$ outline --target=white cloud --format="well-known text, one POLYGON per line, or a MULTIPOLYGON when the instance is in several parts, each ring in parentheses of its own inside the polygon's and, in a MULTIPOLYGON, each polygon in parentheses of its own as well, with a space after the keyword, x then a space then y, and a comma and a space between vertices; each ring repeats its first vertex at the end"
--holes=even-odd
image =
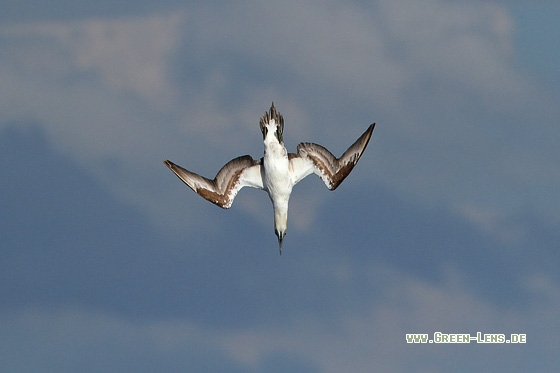
POLYGON ((470 205, 466 205, 456 209, 459 216, 466 220, 481 231, 486 233, 505 244, 512 246, 522 246, 526 243, 527 233, 521 224, 509 220, 509 215, 503 211, 497 210, 493 210, 489 208, 482 208, 470 205))
MULTIPOLYGON (((403 68, 410 77, 405 88, 409 93, 402 92, 405 97, 402 103, 406 105, 413 105, 417 102, 428 110, 453 111, 464 110, 466 105, 472 106, 467 109, 479 111, 485 110, 501 113, 513 111, 523 101, 523 89, 527 87, 527 82, 513 70, 513 42, 514 32, 513 21, 504 8, 491 4, 439 1, 426 1, 418 2, 405 0, 400 2, 382 1, 381 6, 385 9, 387 38, 391 53, 404 64, 403 68)), ((462 130, 456 127, 464 123, 457 121, 453 123, 440 123, 435 129, 447 137, 462 130)))
POLYGON ((547 325, 554 325, 556 317, 549 313, 558 306, 558 291, 550 281, 539 279, 528 281, 537 293, 543 292, 542 303, 524 310, 514 310, 502 308, 477 297, 461 285, 463 281, 450 279, 443 286, 432 284, 385 270, 375 269, 383 274, 382 296, 369 298, 363 310, 353 310, 337 319, 323 323, 312 318, 303 318, 290 326, 258 327, 224 335, 220 342, 234 359, 253 368, 258 366, 268 355, 281 352, 305 357, 327 372, 351 371, 356 372, 386 371, 395 372, 409 371, 413 368, 418 371, 449 370, 459 366, 470 367, 469 370, 500 366, 506 358, 514 366, 529 358, 531 353, 528 349, 505 345, 509 348, 500 348, 477 345, 473 342, 468 345, 413 345, 405 343, 405 334, 410 333, 427 333, 432 338, 434 332, 451 333, 503 333, 509 338, 510 333, 527 334, 528 342, 545 349, 544 364, 554 359, 552 348, 546 348, 544 342, 554 335, 554 331, 547 332, 547 325), (534 316, 542 312, 548 316, 542 323, 534 316))
MULTIPOLYGON (((371 145, 353 177, 386 184, 396 193, 427 203, 445 204, 474 225, 508 243, 524 238, 523 227, 510 224, 507 217, 529 202, 557 216, 558 154, 557 104, 515 69, 514 23, 505 8, 483 2, 421 0, 381 0, 368 7, 349 2, 242 2, 234 6, 205 4, 174 14, 64 22, 12 24, 0 26, 0 103, 2 122, 34 120, 43 125, 52 144, 83 165, 112 191, 147 210, 158 224, 187 232, 198 224, 214 224, 212 213, 219 210, 209 204, 203 214, 185 200, 188 212, 175 200, 190 192, 160 164, 167 157, 209 177, 230 157, 248 153, 257 157, 262 150, 257 120, 273 99, 288 122, 286 129, 292 150, 298 140, 313 140, 341 151, 365 129, 364 116, 378 122, 371 145), (177 53, 196 54, 204 68, 178 82, 174 80, 177 53), (270 81, 245 83, 240 72, 252 78, 253 67, 265 72, 270 81), (224 92, 235 92, 235 105, 224 102, 224 92), (232 67, 236 58, 243 67, 232 67)), ((540 340, 553 345, 560 291, 553 280, 538 274, 524 282, 535 303, 521 310, 506 309, 474 295, 452 271, 442 286, 379 268, 371 268, 370 284, 361 310, 345 309, 327 322, 307 313, 288 324, 260 325, 234 330, 208 329, 187 319, 131 321, 118 316, 78 310, 31 310, 18 314, 2 311, 0 326, 4 345, 11 347, 0 360, 68 356, 111 341, 142 358, 144 351, 184 352, 199 346, 249 367, 258 368, 269 355, 301 356, 327 371, 409 371, 413 361, 422 360, 426 370, 433 368, 424 356, 450 367, 481 361, 501 368, 504 357, 514 362, 530 358, 540 340), (405 345, 405 332, 436 332, 527 332, 531 341, 525 349, 455 348, 405 345)), ((330 197, 303 186, 294 199, 306 200, 306 207, 291 206, 291 225, 302 230, 312 226, 316 209, 330 197)), ((247 211, 270 230, 270 207, 264 208, 249 197, 234 205, 247 211)), ((333 273, 342 283, 355 275, 353 269, 338 264, 333 273)), ((539 352, 552 362, 556 355, 551 347, 538 345, 539 352)))
MULTIPOLYGON (((163 221, 174 199, 153 193, 175 187, 160 182, 159 161, 168 157, 210 177, 224 162, 237 155, 249 153, 258 158, 262 149, 257 123, 259 117, 273 99, 287 120, 286 137, 291 151, 300 140, 319 142, 336 151, 341 151, 372 121, 379 122, 370 147, 375 147, 374 157, 364 157, 361 165, 376 172, 355 174, 365 180, 375 178, 395 191, 429 204, 489 206, 502 212, 511 210, 510 201, 524 205, 527 190, 540 190, 541 176, 554 174, 557 151, 552 140, 559 134, 554 126, 547 126, 541 137, 529 133, 558 116, 552 99, 544 97, 533 83, 515 69, 514 22, 503 6, 481 2, 422 0, 378 1, 369 6, 311 0, 303 2, 243 2, 232 5, 186 6, 182 12, 174 14, 63 22, 13 24, 0 27, 4 47, 0 53, 0 104, 5 120, 33 119, 45 126, 52 143, 90 169, 112 190, 150 212, 155 221, 163 221), (197 70, 178 73, 177 57, 196 62, 197 70), (532 131, 524 127, 524 118, 539 117, 532 131), (262 83, 251 75, 254 67, 267 77, 262 83), (224 92, 235 92, 231 102, 224 103, 224 92), (532 140, 544 140, 547 147, 532 145, 532 140), (195 157, 202 150, 207 156, 195 157)), ((294 223, 303 228, 313 222, 312 214, 294 223)), ((548 175, 546 189, 553 190, 559 181, 548 175)), ((544 210, 551 209, 535 194, 534 201, 544 210)))
POLYGON ((168 77, 170 59, 180 43, 181 15, 169 15, 138 18, 107 20, 99 19, 70 22, 36 23, 7 25, 0 29, 0 33, 9 43, 0 60, 0 73, 11 85, 11 89, 1 89, 2 99, 1 104, 5 119, 14 121, 33 120, 44 126, 50 138, 55 145, 83 163, 95 164, 105 159, 114 159, 131 167, 133 159, 142 159, 142 153, 151 149, 144 145, 158 138, 159 123, 154 123, 156 117, 169 103, 174 101, 174 88, 168 77))
POLYGON ((181 40, 181 27, 185 17, 181 14, 176 14, 118 19, 94 19, 82 21, 31 23, 7 25, 0 30, 3 36, 11 39, 16 46, 9 51, 12 56, 5 55, 4 64, 7 58, 12 66, 25 73, 30 73, 43 80, 56 80, 73 84, 67 80, 91 73, 97 75, 106 86, 108 91, 128 92, 138 96, 153 106, 165 108, 167 103, 175 97, 174 87, 170 83, 168 73, 170 58, 174 54, 181 40))
POLYGON ((557 310, 560 305, 560 290, 549 278, 539 275, 525 279, 527 292, 534 300, 530 306, 513 310, 479 298, 466 288, 461 278, 451 270, 447 279, 440 284, 429 283, 388 269, 372 268, 371 279, 363 278, 372 296, 364 298, 361 309, 342 308, 343 312, 329 319, 316 318, 311 314, 301 314, 287 323, 280 318, 275 324, 227 328, 199 326, 186 318, 173 318, 165 320, 142 319, 130 320, 121 316, 77 309, 29 309, 1 313, 0 340, 6 348, 0 354, 4 363, 25 370, 38 370, 34 363, 75 370, 71 363, 87 357, 92 369, 110 361, 111 367, 128 367, 131 361, 151 364, 161 358, 178 368, 196 369, 203 360, 193 357, 221 358, 227 365, 259 370, 271 355, 304 360, 326 372, 368 372, 375 370, 396 372, 409 371, 413 367, 426 371, 461 366, 472 369, 501 367, 506 359, 514 366, 523 366, 537 350, 543 365, 551 364, 557 359, 553 341, 559 321, 557 310), (431 338, 436 331, 447 333, 505 333, 527 333, 527 344, 520 346, 509 345, 489 346, 472 343, 468 345, 410 345, 405 342, 406 333, 428 333, 431 338))
POLYGON ((165 157, 160 151, 170 142, 175 149, 181 145, 181 140, 167 132, 174 120, 173 108, 177 107, 178 92, 171 76, 171 65, 175 54, 181 43, 184 14, 175 14, 109 19, 92 19, 81 21, 10 24, 2 26, 0 33, 7 46, 0 55, 0 76, 5 83, 0 90, 0 104, 4 120, 1 124, 25 121, 33 121, 43 126, 51 143, 59 150, 69 155, 99 178, 108 189, 151 212, 156 221, 161 200, 156 195, 146 199, 146 190, 154 190, 153 184, 147 186, 146 165, 159 164, 165 157))

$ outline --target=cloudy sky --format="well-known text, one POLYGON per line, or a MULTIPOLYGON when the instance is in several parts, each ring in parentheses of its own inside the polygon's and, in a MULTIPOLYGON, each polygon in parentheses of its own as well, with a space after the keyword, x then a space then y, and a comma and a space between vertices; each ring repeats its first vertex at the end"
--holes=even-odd
POLYGON ((112 1, 2 1, 0 26, 0 368, 10 372, 178 372, 370 372, 508 370, 559 370, 558 337, 560 330, 560 193, 560 104, 560 26, 558 1, 377 0, 340 2, 307 0, 266 2, 112 1), (285 118, 285 144, 292 153, 300 141, 314 141, 339 155, 373 122, 378 123, 368 148, 350 177, 333 193, 312 175, 294 188, 283 255, 279 257, 270 202, 264 192, 243 189, 230 210, 221 210, 189 190, 161 162, 166 158, 210 178, 229 159, 247 153, 258 159, 263 151, 258 121, 272 101, 285 118), (527 344, 406 344, 406 333, 526 333, 527 344))

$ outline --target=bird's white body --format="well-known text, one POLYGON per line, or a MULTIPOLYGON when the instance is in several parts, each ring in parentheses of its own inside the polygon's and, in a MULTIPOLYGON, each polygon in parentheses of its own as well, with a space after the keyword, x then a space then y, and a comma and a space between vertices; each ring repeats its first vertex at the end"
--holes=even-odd
POLYGON ((336 189, 357 163, 369 141, 375 124, 371 125, 353 145, 339 158, 334 157, 328 150, 320 145, 309 143, 299 143, 296 154, 287 152, 283 142, 283 118, 276 110, 273 103, 269 111, 261 118, 260 124, 264 145, 264 156, 258 161, 247 155, 236 158, 224 165, 213 180, 208 179, 187 170, 167 160, 165 164, 184 182, 192 189, 207 200, 223 208, 230 208, 239 189, 247 185, 267 192, 273 204, 275 233, 277 235, 281 254, 283 239, 286 233, 289 199, 294 185, 311 173, 316 173, 330 190, 336 189))
POLYGON ((283 237, 287 229, 287 222, 288 206, 289 200, 294 184, 290 169, 290 164, 287 151, 283 144, 281 144, 275 135, 276 129, 276 124, 274 118, 267 125, 268 129, 267 134, 264 139, 264 152, 263 163, 264 175, 263 179, 264 189, 268 194, 273 204, 275 232, 279 239, 281 245, 283 237))

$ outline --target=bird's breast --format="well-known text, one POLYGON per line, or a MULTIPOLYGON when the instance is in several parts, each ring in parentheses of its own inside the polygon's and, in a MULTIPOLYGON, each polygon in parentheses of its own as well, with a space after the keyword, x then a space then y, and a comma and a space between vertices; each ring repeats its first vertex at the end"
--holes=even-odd
POLYGON ((276 147, 268 147, 265 152, 263 163, 264 163, 264 180, 266 188, 273 202, 278 202, 282 200, 287 201, 291 192, 292 186, 289 171, 289 162, 286 150, 283 146, 278 146, 276 147))

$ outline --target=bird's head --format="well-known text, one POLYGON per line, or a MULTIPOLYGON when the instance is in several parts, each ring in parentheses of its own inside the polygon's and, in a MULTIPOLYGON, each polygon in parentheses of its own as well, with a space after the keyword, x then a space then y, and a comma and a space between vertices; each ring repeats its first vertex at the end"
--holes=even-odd
POLYGON ((263 135, 263 139, 264 141, 276 139, 277 143, 283 144, 283 131, 284 121, 282 115, 275 109, 273 102, 270 110, 263 115, 260 120, 260 128, 263 135))
POLYGON ((282 246, 283 240, 286 234, 287 228, 287 201, 285 207, 286 208, 275 208, 274 221, 274 227, 275 235, 277 236, 279 245, 280 255, 282 254, 282 246))
POLYGON ((281 230, 275 229, 275 233, 278 239, 279 247, 279 251, 281 256, 282 254, 282 247, 283 239, 286 233, 286 232, 284 229, 283 231, 281 230))

